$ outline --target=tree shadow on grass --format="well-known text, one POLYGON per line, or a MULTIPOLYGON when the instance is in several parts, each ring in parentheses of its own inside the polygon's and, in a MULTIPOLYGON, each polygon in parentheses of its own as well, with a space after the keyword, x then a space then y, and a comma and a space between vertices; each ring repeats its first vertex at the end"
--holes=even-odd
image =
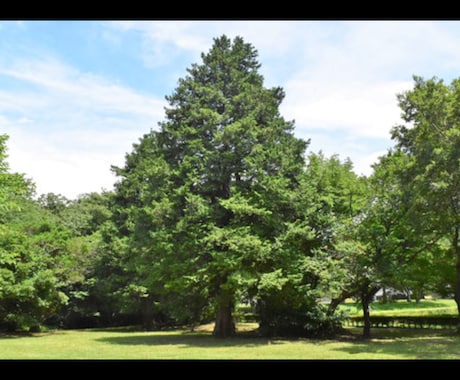
POLYGON ((28 338, 37 338, 45 336, 52 334, 54 335, 63 333, 64 330, 48 330, 50 331, 33 332, 25 331, 4 332, 4 331, 0 332, 0 339, 7 339, 28 338))
POLYGON ((135 333, 126 331, 116 336, 105 337, 96 339, 98 341, 113 344, 132 346, 140 345, 155 346, 181 346, 207 348, 226 347, 253 347, 261 345, 273 344, 275 343, 268 338, 259 337, 252 333, 240 332, 236 336, 224 339, 213 337, 211 333, 175 331, 135 333))
POLYGON ((25 332, 0 332, 0 339, 11 339, 27 337, 34 337, 39 336, 35 333, 25 332))
POLYGON ((358 355, 363 353, 370 354, 374 354, 378 357, 394 357, 395 360, 437 360, 450 359, 460 360, 460 337, 450 330, 410 329, 405 330, 403 329, 381 328, 383 329, 373 329, 373 333, 371 339, 364 339, 361 337, 355 337, 353 344, 335 349, 338 351, 346 352, 352 355, 358 355))

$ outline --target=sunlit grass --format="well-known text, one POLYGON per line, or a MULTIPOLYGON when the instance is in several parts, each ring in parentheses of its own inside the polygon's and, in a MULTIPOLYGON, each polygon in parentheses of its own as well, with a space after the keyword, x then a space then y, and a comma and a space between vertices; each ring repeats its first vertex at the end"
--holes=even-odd
MULTIPOLYGON (((371 314, 375 316, 399 316, 397 315, 414 316, 441 315, 457 315, 457 307, 455 301, 452 299, 439 299, 433 300, 423 299, 418 303, 414 301, 408 302, 405 300, 399 300, 385 303, 379 302, 375 302, 371 303, 371 314)), ((339 308, 351 316, 358 316, 362 315, 362 310, 361 306, 354 302, 346 302, 339 306, 339 308)))
POLYGON ((357 329, 349 329, 350 335, 328 340, 292 339, 274 339, 256 337, 251 331, 256 328, 257 324, 239 324, 237 337, 228 339, 216 339, 211 335, 212 325, 202 326, 195 331, 183 330, 148 332, 131 329, 73 330, 50 331, 45 333, 6 335, 0 336, 0 359, 161 359, 200 360, 217 359, 221 360, 270 359, 305 359, 309 360, 374 359, 460 359, 460 338, 449 331, 375 329, 372 340, 364 340, 359 337, 361 331, 357 329))

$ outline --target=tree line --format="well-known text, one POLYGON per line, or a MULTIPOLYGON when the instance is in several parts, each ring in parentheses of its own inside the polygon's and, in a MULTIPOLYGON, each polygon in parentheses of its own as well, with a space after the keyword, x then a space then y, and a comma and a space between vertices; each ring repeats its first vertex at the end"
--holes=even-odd
POLYGON ((201 63, 192 64, 167 100, 164 120, 134 143, 122 167, 111 167, 117 178, 113 191, 84 194, 72 201, 54 192, 37 196, 33 183, 23 174, 10 172, 7 160, 7 135, 0 135, 0 327, 11 329, 49 325, 69 328, 139 324, 148 329, 215 321, 213 335, 226 338, 235 334, 235 315, 242 304, 251 306, 261 335, 327 336, 340 330, 344 317, 337 307, 351 296, 362 304, 364 319, 363 336, 370 336, 369 306, 378 290, 389 287, 407 291, 419 300, 429 291, 455 299, 460 309, 460 169, 460 106, 460 81, 455 79, 449 86, 436 77, 429 79, 414 76, 414 88, 396 96, 404 124, 392 127, 391 136, 396 145, 381 156, 368 177, 355 174, 351 160, 308 151, 309 141, 295 137, 295 122, 285 120, 278 110, 286 94, 281 87, 265 88, 256 49, 240 37, 230 39, 224 35, 215 39, 210 51, 201 54, 201 63))

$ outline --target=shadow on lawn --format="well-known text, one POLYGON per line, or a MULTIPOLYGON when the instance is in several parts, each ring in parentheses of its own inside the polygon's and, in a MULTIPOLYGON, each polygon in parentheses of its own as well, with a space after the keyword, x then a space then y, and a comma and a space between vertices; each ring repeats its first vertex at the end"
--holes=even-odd
MULTIPOLYGON (((460 338, 454 335, 451 331, 436 330, 394 329, 387 328, 383 329, 373 329, 372 339, 368 340, 362 338, 360 329, 356 329, 332 340, 351 343, 334 349, 351 354, 351 355, 364 353, 387 356, 394 356, 400 359, 438 359, 446 356, 460 358, 460 338)), ((269 338, 257 336, 254 331, 238 332, 235 337, 224 339, 215 338, 208 332, 164 331, 147 332, 143 333, 138 330, 118 330, 118 335, 98 338, 97 341, 113 344, 131 346, 141 345, 152 346, 179 346, 209 348, 224 347, 254 347, 299 340, 294 338, 269 338)), ((314 340, 314 342, 320 344, 332 342, 329 340, 314 340)))
POLYGON ((268 338, 256 337, 253 333, 243 332, 238 333, 235 337, 224 339, 215 338, 210 333, 184 332, 146 332, 141 335, 132 331, 127 331, 117 336, 106 337, 95 339, 98 341, 112 344, 127 345, 149 345, 153 346, 160 345, 189 346, 207 348, 241 346, 248 347, 262 345, 266 345, 271 341, 271 345, 275 343, 268 338))
POLYGON ((336 348, 337 351, 347 352, 352 355, 364 353, 386 356, 390 355, 401 360, 423 360, 460 359, 460 337, 455 334, 452 330, 431 330, 425 329, 421 330, 417 329, 404 330, 398 329, 383 328, 381 329, 373 329, 372 339, 368 340, 356 336, 352 345, 336 348))

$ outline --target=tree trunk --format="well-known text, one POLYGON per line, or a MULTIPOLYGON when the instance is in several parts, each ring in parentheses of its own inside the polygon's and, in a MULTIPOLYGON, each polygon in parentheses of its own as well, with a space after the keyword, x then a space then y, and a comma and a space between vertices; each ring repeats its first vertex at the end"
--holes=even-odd
POLYGON ((142 300, 143 305, 142 306, 142 313, 143 329, 149 331, 151 331, 155 329, 155 320, 154 322, 155 314, 153 302, 153 299, 150 295, 142 300))
POLYGON ((220 338, 227 338, 235 335, 236 331, 232 313, 233 306, 232 302, 226 302, 219 305, 217 311, 216 320, 213 332, 213 336, 220 338))
POLYGON ((457 305, 458 318, 457 327, 457 333, 460 334, 460 258, 459 235, 459 227, 455 227, 454 234, 452 241, 452 247, 453 253, 456 259, 456 280, 455 293, 454 297, 457 305))
POLYGON ((371 333, 370 310, 370 304, 375 294, 379 289, 379 287, 373 286, 371 287, 368 285, 363 288, 361 295, 362 306, 363 312, 363 320, 364 324, 363 331, 363 338, 371 338, 371 333))
POLYGON ((369 303, 368 297, 363 295, 362 301, 363 319, 364 326, 363 327, 363 337, 366 338, 370 338, 371 336, 371 329, 370 316, 369 303))
POLYGON ((409 289, 407 289, 406 292, 406 301, 408 302, 412 302, 411 290, 409 289))

